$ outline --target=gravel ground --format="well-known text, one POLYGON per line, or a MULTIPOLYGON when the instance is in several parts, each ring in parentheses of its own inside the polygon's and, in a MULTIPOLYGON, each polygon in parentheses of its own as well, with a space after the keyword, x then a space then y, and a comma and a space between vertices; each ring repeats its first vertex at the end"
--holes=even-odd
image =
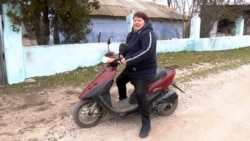
POLYGON ((174 114, 167 117, 160 117, 155 115, 151 115, 152 129, 148 138, 140 139, 138 136, 141 125, 140 115, 131 116, 124 118, 106 116, 96 127, 85 129, 79 128, 74 122, 72 118, 72 111, 75 105, 78 101, 78 95, 81 91, 81 88, 69 87, 64 87, 51 90, 43 90, 35 96, 20 97, 16 97, 0 94, 0 140, 3 141, 126 141, 130 140, 137 141, 141 140, 150 141, 203 141, 234 141, 238 140, 243 141, 248 141, 250 137, 250 124, 248 120, 250 119, 250 96, 249 92, 250 86, 250 65, 246 65, 234 70, 227 71, 198 80, 181 84, 178 85, 185 90, 185 94, 178 91, 179 95, 179 104, 174 114))

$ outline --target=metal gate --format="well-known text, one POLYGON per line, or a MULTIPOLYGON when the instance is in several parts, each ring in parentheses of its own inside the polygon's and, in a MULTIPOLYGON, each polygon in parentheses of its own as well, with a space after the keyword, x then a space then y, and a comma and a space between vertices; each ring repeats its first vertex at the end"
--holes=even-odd
POLYGON ((4 54, 3 39, 3 26, 2 17, 0 14, 0 86, 5 85, 6 83, 6 76, 5 63, 4 54))

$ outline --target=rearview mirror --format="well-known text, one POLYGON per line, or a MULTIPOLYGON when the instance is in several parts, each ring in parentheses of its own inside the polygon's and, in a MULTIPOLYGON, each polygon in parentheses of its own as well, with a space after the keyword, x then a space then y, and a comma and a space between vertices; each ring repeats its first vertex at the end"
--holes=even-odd
POLYGON ((110 43, 111 45, 111 37, 109 37, 107 41, 108 46, 110 43))
POLYGON ((107 41, 108 47, 108 52, 110 52, 109 46, 111 43, 111 36, 110 36, 107 41))

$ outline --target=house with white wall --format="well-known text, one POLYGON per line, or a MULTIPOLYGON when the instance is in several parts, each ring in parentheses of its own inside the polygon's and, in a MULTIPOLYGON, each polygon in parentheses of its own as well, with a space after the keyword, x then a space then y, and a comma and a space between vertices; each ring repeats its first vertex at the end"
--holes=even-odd
MULTIPOLYGON (((96 65, 100 63, 103 56, 108 51, 108 47, 106 43, 86 43, 72 44, 50 45, 31 46, 27 47, 22 44, 22 32, 13 32, 11 25, 11 21, 7 15, 5 11, 12 10, 8 5, 3 5, 3 22, 4 26, 3 35, 3 43, 2 50, 4 54, 0 54, 0 56, 4 56, 4 65, 6 66, 4 69, 5 74, 3 74, 7 84, 13 84, 23 82, 28 78, 35 77, 53 75, 53 74, 65 72, 74 70, 80 67, 87 67, 96 65)), ((237 20, 235 36, 210 38, 200 38, 200 28, 201 20, 198 15, 191 18, 190 30, 190 34, 189 38, 182 39, 164 40, 157 40, 157 53, 173 52, 184 51, 206 51, 223 50, 232 49, 250 46, 250 36, 243 36, 244 23, 244 19, 239 19, 237 20)), ((118 49, 120 42, 114 42, 109 46, 111 51, 118 52, 118 49)))
POLYGON ((92 30, 90 34, 87 35, 87 40, 88 38, 89 43, 98 42, 105 42, 111 36, 113 37, 113 41, 120 42, 124 42, 126 38, 127 33, 126 29, 127 27, 126 20, 126 16, 130 14, 133 11, 141 11, 145 12, 148 16, 150 21, 151 22, 158 40, 166 40, 176 38, 183 38, 185 29, 184 26, 185 21, 188 21, 188 19, 174 10, 165 5, 159 4, 152 0, 99 0, 100 8, 91 12, 91 26, 92 30))

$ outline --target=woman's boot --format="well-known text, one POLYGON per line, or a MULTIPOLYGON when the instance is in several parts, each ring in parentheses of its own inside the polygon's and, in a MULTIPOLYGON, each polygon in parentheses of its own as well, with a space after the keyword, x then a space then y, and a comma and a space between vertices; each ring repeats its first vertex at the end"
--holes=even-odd
POLYGON ((139 136, 142 138, 143 138, 147 137, 150 131, 151 127, 150 120, 150 116, 148 116, 142 115, 142 125, 139 136))

